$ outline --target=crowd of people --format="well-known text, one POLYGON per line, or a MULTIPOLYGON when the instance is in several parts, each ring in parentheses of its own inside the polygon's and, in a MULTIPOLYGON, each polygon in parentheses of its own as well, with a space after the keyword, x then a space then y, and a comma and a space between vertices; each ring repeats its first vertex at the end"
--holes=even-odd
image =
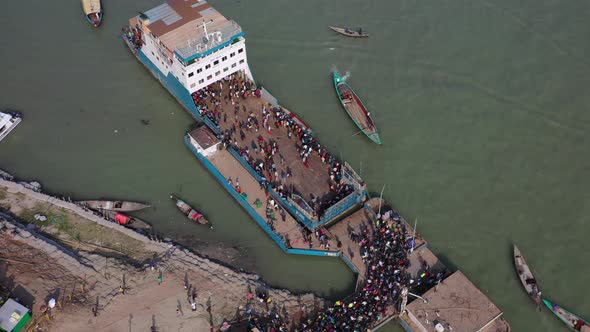
MULTIPOLYGON (((282 197, 295 197, 297 193, 289 179, 293 176, 292 161, 287 162, 277 139, 273 138, 273 132, 285 128, 289 140, 293 140, 301 163, 306 168, 310 167, 310 159, 314 153, 329 170, 329 194, 322 197, 316 197, 310 193, 310 198, 299 205, 307 205, 314 216, 321 218, 325 210, 355 190, 342 179, 342 164, 317 142, 304 126, 294 119, 289 112, 271 105, 262 105, 260 109, 247 109, 244 99, 261 97, 260 90, 251 91, 254 85, 231 75, 217 84, 211 85, 194 93, 193 98, 202 116, 206 117, 218 127, 224 146, 235 150, 262 177, 261 188, 266 190, 268 185, 282 197), (231 104, 230 111, 225 110, 231 104)), ((368 331, 393 310, 399 310, 402 300, 402 291, 406 289, 415 294, 422 294, 444 278, 445 271, 432 271, 427 264, 421 266, 418 275, 412 276, 408 271, 410 263, 409 256, 416 244, 398 214, 393 211, 387 211, 370 226, 349 234, 351 240, 359 244, 361 257, 367 267, 364 286, 345 300, 338 301, 322 310, 305 316, 300 322, 293 324, 297 331, 315 332, 324 331, 368 331)), ((250 329, 255 327, 262 331, 284 331, 290 326, 288 317, 272 310, 263 315, 252 315, 248 322, 250 329)), ((272 197, 267 197, 266 217, 273 231, 278 205, 272 197)), ((330 242, 321 229, 314 234, 324 250, 329 250, 330 242)), ((306 237, 310 243, 312 234, 308 233, 306 237)), ((264 302, 269 301, 261 296, 256 297, 264 302)))
POLYGON ((358 233, 351 231, 349 235, 352 240, 360 245, 361 256, 367 267, 364 286, 353 295, 341 301, 337 301, 332 305, 302 321, 298 330, 307 332, 332 331, 368 331, 389 313, 388 308, 393 306, 396 311, 400 310, 402 289, 407 288, 411 293, 422 294, 443 279, 445 271, 432 271, 427 264, 423 264, 417 276, 412 277, 407 270, 410 264, 409 255, 414 246, 414 240, 397 213, 389 211, 375 221, 374 227, 365 227, 358 233))
POLYGON ((242 101, 249 98, 257 98, 261 96, 260 90, 256 89, 252 93, 253 85, 249 81, 240 79, 233 74, 215 84, 210 85, 192 94, 193 99, 201 115, 209 119, 221 132, 224 146, 233 148, 263 179, 263 185, 269 184, 281 197, 288 197, 297 190, 292 183, 288 184, 288 180, 293 176, 293 172, 281 151, 281 147, 273 137, 273 132, 282 128, 286 129, 288 138, 295 141, 297 152, 303 166, 309 169, 311 154, 316 154, 325 166, 329 168, 329 194, 322 197, 317 197, 311 194, 305 205, 309 206, 311 215, 321 218, 324 211, 354 191, 354 188, 342 180, 342 164, 317 142, 305 126, 299 123, 286 111, 279 107, 275 107, 270 104, 262 106, 259 110, 253 109, 248 109, 242 101), (222 107, 222 103, 232 105, 233 114, 222 107), (256 137, 248 140, 247 137, 256 137))
POLYGON ((137 50, 142 47, 141 31, 140 29, 128 26, 127 26, 122 29, 125 36, 129 42, 134 48, 136 50, 137 50))

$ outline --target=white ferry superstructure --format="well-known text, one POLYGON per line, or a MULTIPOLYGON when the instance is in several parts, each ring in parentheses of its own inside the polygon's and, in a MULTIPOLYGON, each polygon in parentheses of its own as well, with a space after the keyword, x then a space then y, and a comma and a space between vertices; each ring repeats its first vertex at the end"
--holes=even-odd
MULTIPOLYGON (((204 0, 170 0, 158 6, 134 17, 129 20, 129 28, 125 33, 125 39, 129 46, 134 49, 138 57, 162 82, 179 100, 179 94, 190 94, 234 73, 239 73, 254 81, 247 60, 244 34, 241 28, 235 21, 227 19, 204 0), (181 85, 186 91, 178 90, 181 85)), ((182 100, 179 101, 186 107, 193 108, 182 100)))

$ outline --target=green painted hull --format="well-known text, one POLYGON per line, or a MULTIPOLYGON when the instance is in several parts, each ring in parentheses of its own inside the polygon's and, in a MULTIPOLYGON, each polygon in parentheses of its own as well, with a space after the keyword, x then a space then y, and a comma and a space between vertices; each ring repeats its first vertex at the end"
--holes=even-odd
MULTIPOLYGON (((340 102, 343 107, 347 112, 349 116, 360 130, 370 139, 381 146, 382 142, 380 136, 377 130, 374 132, 370 132, 361 126, 357 121, 348 111, 344 105, 342 98, 338 89, 338 84, 345 84, 356 97, 366 111, 366 108, 364 104, 358 96, 350 86, 337 74, 333 73, 332 75, 334 87, 340 102)), ((368 117, 374 126, 374 122, 371 116, 367 114, 368 117)))
POLYGON ((552 311, 555 315, 571 329, 577 331, 579 331, 574 329, 574 323, 570 319, 573 318, 577 320, 582 320, 585 324, 590 326, 590 323, 589 323, 580 317, 563 308, 558 305, 553 303, 546 299, 543 299, 543 302, 548 309, 552 311), (560 309, 566 313, 570 315, 569 319, 563 315, 556 310, 560 309))

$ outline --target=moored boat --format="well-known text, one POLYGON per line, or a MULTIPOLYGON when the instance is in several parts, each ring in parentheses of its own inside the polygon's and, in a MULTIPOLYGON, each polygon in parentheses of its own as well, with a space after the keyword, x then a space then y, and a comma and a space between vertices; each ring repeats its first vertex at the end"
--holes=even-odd
POLYGON ((103 15, 101 4, 101 0, 81 0, 83 11, 88 22, 95 27, 97 27, 101 24, 103 15))
POLYGON ((329 26, 330 29, 342 35, 350 37, 363 38, 369 37, 369 35, 365 33, 362 32, 362 29, 354 30, 347 28, 343 28, 331 26, 329 26))
POLYGON ((338 97, 343 107, 357 126, 369 139, 378 144, 382 144, 380 136, 372 118, 363 103, 353 90, 335 71, 332 75, 334 85, 338 97))
POLYGON ((119 212, 106 210, 101 210, 100 213, 102 213, 104 217, 113 221, 123 226, 134 229, 143 229, 141 230, 151 229, 151 226, 146 222, 142 220, 135 217, 124 214, 119 212))
POLYGON ((126 201, 97 200, 88 200, 84 201, 77 202, 91 209, 98 210, 106 210, 118 212, 127 212, 136 211, 150 207, 150 205, 142 203, 126 201))
POLYGON ((575 331, 584 332, 590 332, 590 324, 589 322, 574 314, 554 303, 546 299, 543 299, 543 303, 561 320, 571 329, 575 331))
POLYGON ((0 114, 0 142, 19 124, 22 120, 21 114, 17 112, 7 111, 2 111, 0 114))
POLYGON ((521 253, 519 249, 516 245, 513 245, 513 252, 515 268, 519 278, 522 284, 530 298, 540 307, 541 301, 541 292, 539 289, 537 282, 524 258, 521 253))
POLYGON ((188 204, 176 196, 171 194, 170 198, 174 200, 177 208, 191 220, 199 224, 208 226, 211 228, 213 228, 212 224, 199 212, 194 209, 188 204))

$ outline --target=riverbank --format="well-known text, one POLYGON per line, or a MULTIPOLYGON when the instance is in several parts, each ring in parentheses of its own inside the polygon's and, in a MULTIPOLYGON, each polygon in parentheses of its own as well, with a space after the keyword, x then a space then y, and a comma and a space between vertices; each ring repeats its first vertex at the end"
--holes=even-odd
POLYGON ((149 330, 153 326, 182 331, 207 329, 211 326, 218 328, 226 321, 238 322, 240 315, 279 311, 297 319, 306 310, 323 301, 312 294, 297 295, 288 291, 270 288, 254 274, 241 273, 209 260, 171 243, 153 241, 142 235, 101 218, 74 204, 32 190, 12 181, 0 180, 0 206, 10 214, 2 214, 2 230, 0 240, 5 251, 2 255, 0 280, 17 296, 32 309, 34 317, 42 330, 81 330, 89 327, 103 331, 118 331, 125 329, 149 330), (39 315, 39 307, 51 297, 56 298, 61 308, 53 313, 53 319, 49 320, 39 315), (32 222, 31 216, 39 212, 48 217, 46 222, 32 222), (189 300, 194 290, 196 294, 196 311, 191 310, 189 300), (256 302, 257 295, 266 298, 268 302, 256 302), (180 306, 182 316, 176 313, 180 306), (156 282, 160 275, 163 283, 156 282), (20 224, 20 219, 28 225, 20 224))

